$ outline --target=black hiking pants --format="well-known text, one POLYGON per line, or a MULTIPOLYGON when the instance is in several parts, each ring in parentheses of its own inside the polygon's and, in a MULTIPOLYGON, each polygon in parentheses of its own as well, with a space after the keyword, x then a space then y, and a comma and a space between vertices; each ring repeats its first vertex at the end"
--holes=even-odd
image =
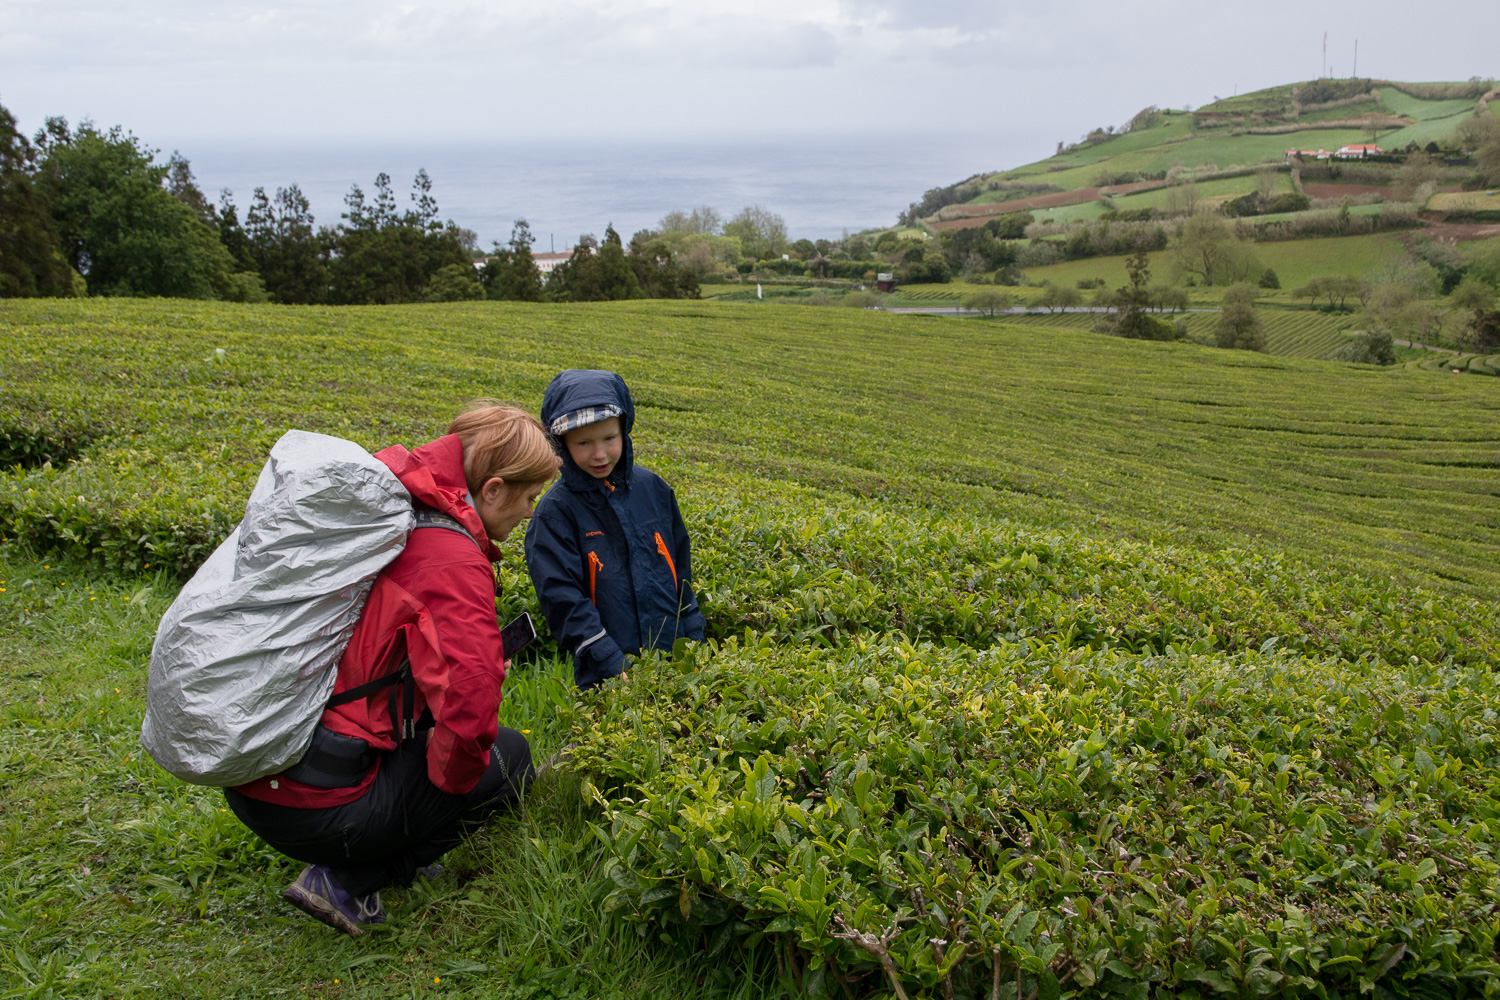
POLYGON ((434 862, 496 811, 517 801, 534 775, 530 748, 522 733, 502 726, 490 751, 488 769, 468 795, 449 794, 435 787, 427 776, 425 740, 413 741, 383 756, 375 781, 364 796, 348 804, 321 809, 297 808, 254 800, 231 788, 225 788, 226 801, 240 821, 278 851, 300 862, 327 866, 341 887, 359 897, 393 884, 410 885, 417 869, 434 862))

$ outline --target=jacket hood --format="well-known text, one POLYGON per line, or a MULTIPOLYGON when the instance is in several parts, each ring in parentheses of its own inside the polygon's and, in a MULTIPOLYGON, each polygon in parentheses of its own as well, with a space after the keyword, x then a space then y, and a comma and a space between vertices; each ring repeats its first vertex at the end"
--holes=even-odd
POLYGON ((500 552, 488 538, 478 513, 466 498, 468 491, 464 473, 462 444, 458 435, 448 435, 411 450, 398 444, 384 449, 373 456, 389 468, 411 495, 415 504, 432 509, 457 519, 476 540, 481 542, 487 556, 492 562, 500 559, 500 552))
MULTIPOLYGON (((620 460, 608 478, 617 485, 628 482, 633 465, 633 446, 631 436, 635 412, 629 390, 621 376, 610 371, 569 369, 559 373, 545 390, 540 416, 543 426, 549 428, 555 419, 580 409, 612 405, 621 408, 621 428, 624 441, 620 460)), ((574 462, 562 440, 548 433, 563 462, 562 476, 568 486, 576 491, 600 488, 597 481, 574 462)))

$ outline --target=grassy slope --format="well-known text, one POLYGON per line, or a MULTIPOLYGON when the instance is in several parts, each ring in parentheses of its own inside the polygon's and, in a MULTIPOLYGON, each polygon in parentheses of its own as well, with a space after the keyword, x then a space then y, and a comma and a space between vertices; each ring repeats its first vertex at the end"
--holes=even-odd
MULTIPOLYGON (((884 521, 914 532, 934 509, 983 531, 1007 518, 1038 529, 1163 539, 1192 548, 1290 549, 1293 559, 1266 556, 1269 577, 1318 594, 1318 575, 1300 566, 1354 564, 1440 588, 1492 592, 1500 559, 1500 525, 1485 513, 1500 484, 1492 381, 1341 368, 1176 345, 1133 344, 1061 330, 1041 340, 1032 328, 831 311, 657 303, 568 308, 469 306, 342 310, 100 301, 4 304, 9 391, 85 403, 124 432, 96 448, 92 467, 8 477, 20 493, 91 496, 90 507, 112 517, 137 487, 168 498, 182 484, 230 504, 243 495, 264 447, 288 424, 339 433, 373 444, 436 434, 458 401, 483 392, 532 404, 559 365, 607 365, 625 373, 642 403, 637 452, 679 486, 704 558, 699 580, 724 609, 733 597, 729 561, 761 550, 717 543, 714 535, 838 502, 849 490, 871 498, 860 516, 879 539, 884 521), (204 360, 218 346, 229 352, 225 366, 204 360)), ((215 793, 181 787, 141 759, 134 739, 152 626, 173 588, 163 576, 108 575, 0 549, 1 793, 12 804, 0 822, 0 981, 24 994, 262 996, 272 989, 330 995, 581 996, 699 995, 753 995, 777 989, 769 955, 749 978, 718 980, 724 961, 677 957, 601 914, 600 900, 612 890, 573 784, 545 785, 522 817, 495 822, 439 882, 391 894, 392 929, 362 943, 334 937, 273 900, 296 867, 269 854, 222 812, 215 793)), ((554 665, 541 664, 507 682, 507 721, 528 728, 544 753, 573 725, 554 665)), ((833 512, 812 538, 834 545, 854 525, 833 512)), ((513 593, 520 575, 512 545, 503 578, 513 593)), ((1165 548, 1148 556, 1170 565, 1189 557, 1165 548)))
MULTIPOLYGON (((1289 291, 1318 275, 1341 274, 1362 275, 1371 270, 1389 255, 1401 252, 1399 244, 1387 233, 1371 236, 1336 237, 1311 240, 1256 244, 1254 250, 1264 265, 1276 271, 1283 289, 1289 291)), ((1102 278, 1113 288, 1126 283, 1125 256, 1084 259, 1028 269, 1026 274, 1029 281, 1049 281, 1058 285, 1074 285, 1078 280, 1102 278)), ((1150 254, 1153 273, 1164 279, 1170 271, 1170 250, 1150 254)))
MULTIPOLYGON (((996 177, 1045 181, 1066 189, 1093 185, 1101 170, 1155 172, 1180 164, 1191 168, 1211 163, 1223 167, 1279 160, 1286 148, 1337 148, 1340 144, 1370 142, 1370 133, 1356 129, 1314 129, 1274 135, 1229 135, 1229 129, 1193 131, 1190 115, 1179 112, 1164 115, 1155 127, 1078 148, 1047 159, 1001 172, 996 177)), ((1414 119, 1416 124, 1378 135, 1377 142, 1392 148, 1446 138, 1473 106, 1472 100, 1422 100, 1390 88, 1381 88, 1381 101, 1385 111, 1414 119)), ((1284 105, 1290 98, 1290 85, 1223 100, 1200 110, 1243 112, 1284 105)), ((1352 106, 1308 114, 1308 121, 1329 120, 1356 115, 1374 107, 1352 106)), ((975 204, 1004 200, 1010 196, 1003 192, 984 192, 974 199, 975 204)), ((1254 189, 1253 181, 1240 181, 1225 189, 1241 193, 1254 189)), ((1093 217, 1078 213, 1061 217, 1093 217)))

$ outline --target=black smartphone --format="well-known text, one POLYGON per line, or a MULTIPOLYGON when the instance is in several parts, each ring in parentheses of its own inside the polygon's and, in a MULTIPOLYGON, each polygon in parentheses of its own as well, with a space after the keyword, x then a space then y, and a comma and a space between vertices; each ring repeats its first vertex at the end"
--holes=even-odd
POLYGON ((536 637, 536 632, 529 612, 524 612, 501 630, 502 651, 506 660, 513 661, 518 653, 536 637))

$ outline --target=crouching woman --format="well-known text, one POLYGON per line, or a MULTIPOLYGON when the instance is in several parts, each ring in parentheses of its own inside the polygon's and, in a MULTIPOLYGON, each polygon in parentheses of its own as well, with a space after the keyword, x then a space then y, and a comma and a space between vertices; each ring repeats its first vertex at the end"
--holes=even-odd
POLYGON ((406 885, 497 809, 517 800, 533 775, 530 747, 521 733, 497 724, 506 665, 496 614, 495 547, 531 515, 536 499, 560 464, 539 422, 524 410, 485 404, 453 420, 448 435, 410 451, 397 445, 376 454, 410 491, 417 509, 416 527, 401 554, 380 573, 338 668, 336 686, 306 757, 291 769, 225 791, 228 803, 240 820, 279 852, 309 865, 282 893, 285 899, 322 921, 353 936, 385 917, 378 891, 391 884, 406 885))

